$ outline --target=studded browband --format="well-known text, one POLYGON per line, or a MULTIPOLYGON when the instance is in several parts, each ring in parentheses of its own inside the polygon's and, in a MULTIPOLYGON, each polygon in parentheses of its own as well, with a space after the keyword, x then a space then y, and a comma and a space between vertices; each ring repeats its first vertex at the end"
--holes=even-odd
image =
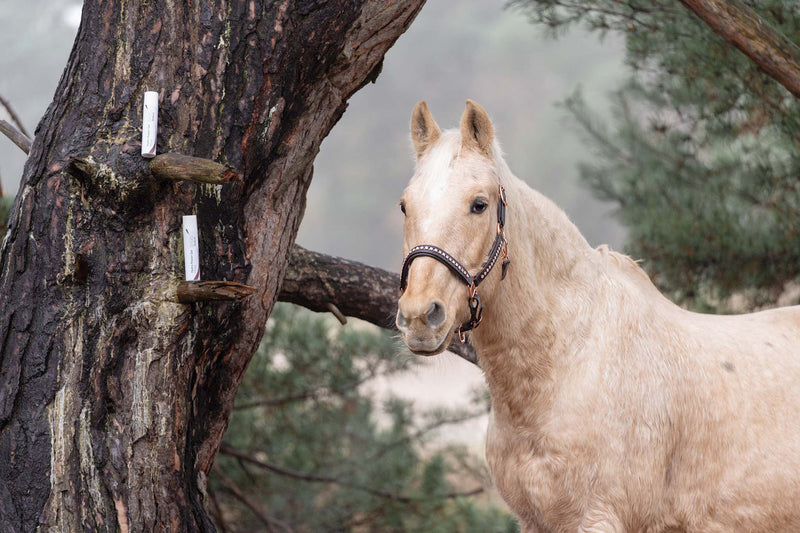
POLYGON ((476 328, 481 323, 483 306, 477 291, 478 286, 489 274, 497 263, 501 256, 503 257, 501 279, 505 279, 510 262, 507 251, 507 242, 504 231, 507 200, 504 187, 500 185, 498 191, 499 198, 497 212, 497 235, 489 252, 488 257, 478 273, 472 276, 466 268, 456 259, 446 251, 436 246, 424 244, 413 247, 409 252, 404 261, 401 273, 401 292, 406 290, 410 266, 413 260, 419 257, 430 257, 440 262, 446 266, 468 286, 470 292, 468 303, 470 310, 470 319, 460 325, 457 330, 458 338, 463 344, 466 340, 466 332, 476 328))

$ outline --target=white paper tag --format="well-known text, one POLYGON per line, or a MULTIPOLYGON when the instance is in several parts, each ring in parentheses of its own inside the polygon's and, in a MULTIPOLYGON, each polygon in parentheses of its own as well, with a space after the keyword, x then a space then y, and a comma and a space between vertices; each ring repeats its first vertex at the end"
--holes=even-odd
POLYGON ((156 153, 158 122, 158 92, 152 91, 144 92, 142 122, 142 144, 141 153, 143 158, 154 158, 156 153))
POLYGON ((197 219, 196 215, 183 216, 183 239, 185 263, 185 277, 186 281, 200 281, 199 256, 199 244, 197 224, 197 219))

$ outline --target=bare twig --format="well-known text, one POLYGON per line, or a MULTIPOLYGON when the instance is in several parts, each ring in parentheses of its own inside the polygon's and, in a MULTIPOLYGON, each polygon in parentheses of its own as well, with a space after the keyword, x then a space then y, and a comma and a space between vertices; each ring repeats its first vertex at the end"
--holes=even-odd
POLYGON ((448 418, 437 420, 423 427, 419 428, 412 434, 410 434, 389 443, 374 454, 366 458, 367 461, 374 461, 379 459, 393 448, 403 444, 420 440, 426 435, 444 426, 451 425, 455 425, 466 422, 485 415, 489 412, 486 408, 477 411, 461 414, 448 418))
POLYGON ((6 110, 11 119, 16 125, 19 130, 24 136, 29 138, 31 137, 25 128, 22 122, 19 117, 11 106, 7 100, 0 95, 0 103, 6 110))
POLYGON ((333 314, 342 325, 347 325, 347 319, 345 316, 338 308, 335 304, 328 302, 325 307, 333 314))
MULTIPOLYGON (((327 395, 341 395, 356 389, 365 383, 375 378, 382 373, 380 365, 368 365, 364 375, 359 379, 345 383, 337 387, 321 387, 298 391, 288 395, 276 397, 263 397, 269 394, 260 387, 257 381, 252 384, 262 394, 262 399, 250 402, 235 404, 233 410, 239 410, 260 407, 279 407, 294 402, 310 399, 315 399, 327 395)), ((391 374, 395 370, 391 370, 386 375, 391 374)))
POLYGON ((0 119, 0 133, 2 133, 27 154, 29 153, 32 142, 30 139, 11 124, 5 120, 0 119))
POLYGON ((217 498, 216 493, 211 487, 208 487, 207 493, 208 493, 210 501, 212 505, 212 509, 216 517, 216 524, 220 531, 220 533, 227 533, 228 529, 223 516, 222 511, 217 498))
POLYGON ((296 394, 278 397, 276 398, 268 398, 261 400, 238 404, 233 407, 234 410, 238 410, 249 409, 259 407, 272 407, 285 405, 294 402, 316 397, 320 392, 316 390, 308 390, 296 394))
MULTIPOLYGON (((219 453, 233 457, 263 469, 279 475, 308 482, 327 483, 346 487, 384 498, 404 503, 415 503, 422 500, 428 500, 430 497, 411 497, 388 491, 367 487, 330 476, 303 473, 288 469, 268 462, 262 461, 229 445, 224 443, 220 446, 219 453)), ((469 491, 447 493, 439 496, 440 500, 474 496, 483 492, 484 487, 478 487, 469 491)))
POLYGON ((273 526, 278 526, 288 533, 294 533, 288 524, 266 515, 252 502, 244 494, 235 484, 216 464, 214 468, 215 473, 220 477, 221 482, 229 492, 252 511, 262 522, 270 533, 277 533, 273 526))

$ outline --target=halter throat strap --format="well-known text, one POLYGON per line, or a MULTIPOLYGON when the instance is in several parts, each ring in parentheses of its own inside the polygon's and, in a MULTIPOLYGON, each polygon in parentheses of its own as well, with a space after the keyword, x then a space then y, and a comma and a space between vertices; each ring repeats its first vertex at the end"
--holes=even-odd
POLYGON ((507 200, 504 187, 500 185, 498 191, 497 226, 497 234, 490 250, 487 258, 478 273, 473 276, 456 258, 441 248, 433 245, 424 244, 413 247, 409 252, 404 261, 401 273, 400 291, 406 291, 410 267, 413 260, 419 257, 430 257, 443 264, 468 286, 470 292, 468 302, 471 318, 457 329, 459 339, 462 343, 466 341, 465 333, 477 327, 481 323, 483 306, 477 291, 478 285, 486 279, 502 255, 503 259, 501 279, 505 279, 509 262, 507 251, 507 242, 504 231, 507 200))

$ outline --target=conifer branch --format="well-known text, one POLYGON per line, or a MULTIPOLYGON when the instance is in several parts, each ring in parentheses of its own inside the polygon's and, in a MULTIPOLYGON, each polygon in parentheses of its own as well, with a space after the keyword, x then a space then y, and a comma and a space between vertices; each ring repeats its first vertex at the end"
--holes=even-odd
POLYGON ((683 5, 697 16, 718 34, 750 58, 761 70, 781 84, 796 97, 800 99, 800 47, 781 33, 740 0, 680 0, 683 5))
POLYGON ((488 414, 489 409, 479 409, 481 410, 469 412, 439 419, 417 429, 414 433, 395 440, 388 443, 374 454, 369 456, 367 460, 372 461, 378 460, 394 448, 401 445, 413 442, 419 441, 428 434, 444 426, 460 424, 480 417, 488 414))
MULTIPOLYGON (((219 453, 230 456, 268 471, 279 475, 309 482, 326 483, 333 484, 357 490, 383 498, 403 503, 412 504, 425 500, 429 500, 431 496, 422 496, 416 497, 406 496, 390 491, 368 487, 330 476, 304 473, 295 471, 257 458, 251 455, 236 449, 224 443, 220 446, 219 453)), ((452 492, 441 495, 437 497, 442 500, 474 496, 485 491, 482 486, 471 490, 462 492, 452 492)))
POLYGON ((213 512, 216 518, 216 525, 220 532, 221 533, 227 533, 228 529, 218 500, 216 491, 210 486, 207 489, 207 491, 213 512))
POLYGON ((219 477, 223 486, 237 499, 249 509, 264 525, 269 533, 277 533, 273 526, 279 526, 287 533, 293 533, 293 530, 285 523, 276 519, 266 515, 252 502, 245 495, 236 485, 220 468, 215 465, 214 470, 219 477))

